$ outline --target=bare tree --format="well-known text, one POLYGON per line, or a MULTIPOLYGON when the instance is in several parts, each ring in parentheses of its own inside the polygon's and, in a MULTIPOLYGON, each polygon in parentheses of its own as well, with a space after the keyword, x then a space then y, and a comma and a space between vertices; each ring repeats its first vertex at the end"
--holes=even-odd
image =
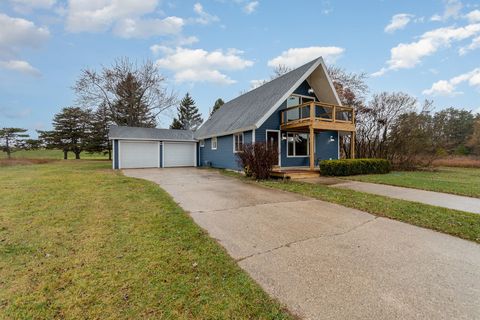
POLYGON ((121 58, 116 60, 111 67, 104 67, 99 71, 91 69, 84 69, 73 88, 77 96, 77 101, 81 106, 89 108, 96 107, 105 104, 108 108, 114 122, 120 125, 131 125, 138 126, 138 118, 149 119, 155 119, 164 111, 172 107, 176 102, 176 97, 174 93, 168 91, 165 87, 165 79, 161 74, 159 68, 153 62, 148 60, 140 65, 131 61, 127 58, 121 58), (125 112, 130 113, 126 117, 125 112), (124 89, 128 86, 128 90, 124 89))
POLYGON ((418 101, 413 97, 405 93, 400 92, 396 93, 383 92, 378 94, 374 94, 369 104, 357 113, 357 141, 356 146, 358 157, 387 157, 387 140, 392 124, 397 120, 400 115, 414 111, 418 101))

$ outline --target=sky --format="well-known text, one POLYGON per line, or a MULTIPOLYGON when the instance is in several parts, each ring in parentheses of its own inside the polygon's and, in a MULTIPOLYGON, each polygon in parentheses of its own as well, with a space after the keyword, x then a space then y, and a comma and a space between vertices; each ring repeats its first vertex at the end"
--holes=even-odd
MULTIPOLYGON (((389 0, 288 1, 210 0, 189 1, 139 0, 0 0, 0 127, 24 127, 33 132, 51 128, 52 116, 62 108, 76 105, 75 95, 71 88, 84 68, 98 69, 110 65, 116 58, 125 57, 138 61, 153 60, 166 78, 165 87, 177 93, 179 98, 189 91, 205 118, 218 97, 228 101, 251 87, 260 80, 269 78, 275 66, 282 65, 293 68, 322 55, 327 64, 340 66, 350 72, 366 72, 371 94, 383 91, 404 91, 420 100, 433 99, 436 110, 453 107, 480 112, 480 0, 448 0, 397 1, 389 0)), ((168 127, 175 113, 173 109, 160 117, 158 127, 168 127)))

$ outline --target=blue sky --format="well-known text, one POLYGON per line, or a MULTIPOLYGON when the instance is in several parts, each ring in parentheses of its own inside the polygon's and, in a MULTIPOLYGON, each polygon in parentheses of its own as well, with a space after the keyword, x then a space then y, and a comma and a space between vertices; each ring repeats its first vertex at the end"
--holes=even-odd
MULTIPOLYGON (((82 68, 95 68, 111 64, 115 58, 125 56, 141 61, 147 59, 156 61, 167 78, 166 86, 183 96, 188 90, 205 116, 218 97, 228 100, 251 87, 255 80, 268 79, 274 66, 280 64, 295 67, 320 55, 329 63, 343 67, 348 71, 368 73, 371 93, 383 91, 404 91, 420 99, 434 99, 437 110, 452 106, 480 112, 480 5, 478 1, 456 0, 389 1, 385 0, 357 1, 279 1, 217 0, 205 1, 115 0, 0 0, 0 126, 19 126, 33 130, 50 128, 52 116, 62 107, 75 105, 75 96, 71 89, 82 68)), ((161 116, 159 126, 165 127, 170 124, 173 113, 161 116)))

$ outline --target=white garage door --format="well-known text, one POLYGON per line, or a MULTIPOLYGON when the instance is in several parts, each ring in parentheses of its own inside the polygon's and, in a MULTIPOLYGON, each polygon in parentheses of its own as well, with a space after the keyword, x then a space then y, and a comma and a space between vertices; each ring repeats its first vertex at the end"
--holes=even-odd
POLYGON ((120 141, 119 152, 120 168, 146 168, 159 167, 159 158, 160 154, 159 149, 159 142, 150 142, 124 141, 120 141))
POLYGON ((191 166, 195 166, 196 156, 196 147, 195 143, 172 143, 164 142, 164 167, 172 167, 191 166))

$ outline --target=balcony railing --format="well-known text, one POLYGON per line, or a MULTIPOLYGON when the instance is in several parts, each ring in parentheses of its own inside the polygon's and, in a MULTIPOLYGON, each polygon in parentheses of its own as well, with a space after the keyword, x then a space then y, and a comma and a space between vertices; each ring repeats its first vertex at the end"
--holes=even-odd
POLYGON ((336 105, 319 102, 310 102, 287 108, 281 111, 281 126, 295 125, 293 124, 300 125, 304 122, 306 126, 314 122, 337 123, 349 124, 354 125, 355 119, 354 109, 350 107, 336 105))

